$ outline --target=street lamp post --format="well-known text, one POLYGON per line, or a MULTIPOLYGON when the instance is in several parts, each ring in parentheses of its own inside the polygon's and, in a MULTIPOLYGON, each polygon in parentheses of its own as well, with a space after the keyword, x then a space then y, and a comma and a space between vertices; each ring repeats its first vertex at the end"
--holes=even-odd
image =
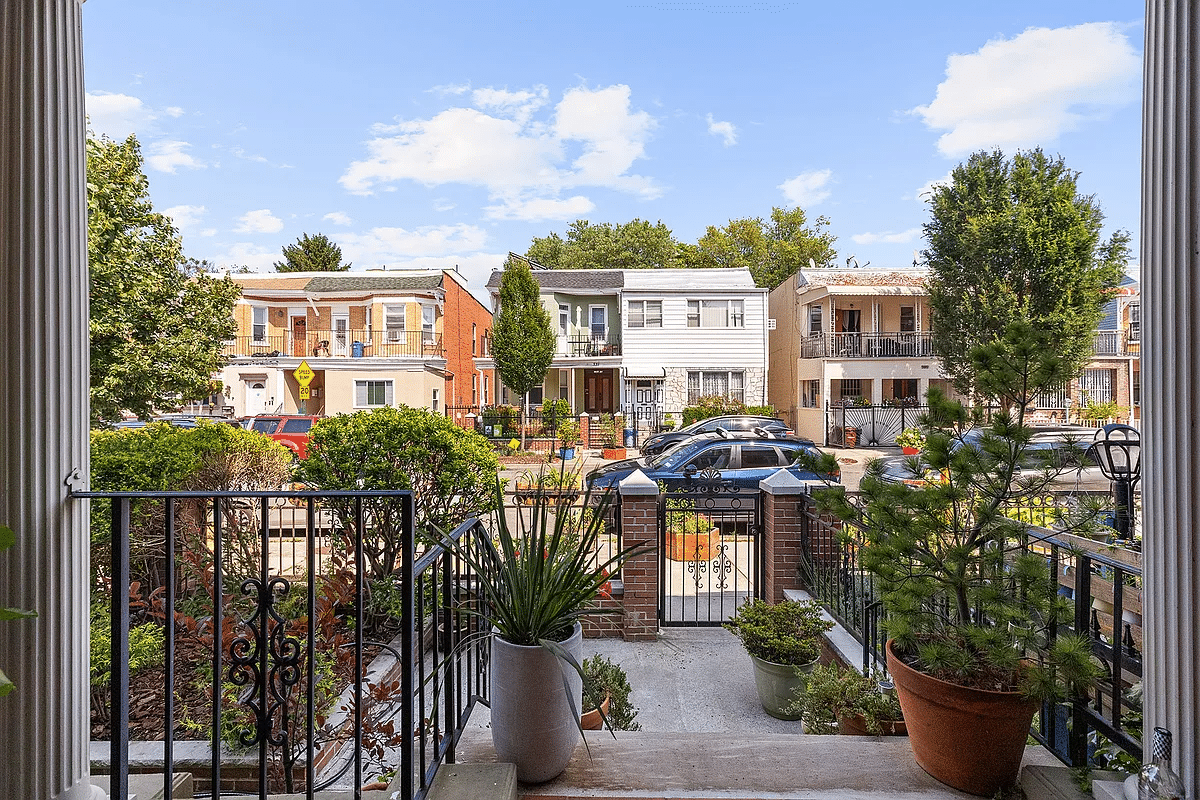
POLYGON ((1090 449, 1095 455, 1103 473, 1115 485, 1116 505, 1115 528, 1120 539, 1130 540, 1132 536, 1133 489, 1140 480, 1140 431, 1126 424, 1114 423, 1105 426, 1097 431, 1090 449))

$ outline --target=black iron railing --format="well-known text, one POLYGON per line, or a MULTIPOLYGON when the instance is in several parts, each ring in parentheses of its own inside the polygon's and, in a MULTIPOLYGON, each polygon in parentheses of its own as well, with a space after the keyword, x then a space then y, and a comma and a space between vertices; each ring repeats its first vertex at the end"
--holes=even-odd
MULTIPOLYGON (((1137 551, 1031 525, 1025 547, 1043 556, 1061 594, 1073 600, 1073 616, 1051 627, 1052 637, 1068 631, 1084 632, 1091 638, 1093 655, 1103 666, 1106 676, 1089 694, 1043 708, 1031 734, 1070 766, 1106 766, 1097 760, 1104 741, 1129 755, 1132 763, 1141 763, 1140 702, 1130 691, 1140 685, 1142 672, 1141 559, 1137 551)), ((800 576, 810 593, 863 645, 863 667, 885 666, 886 621, 882 611, 881 593, 872 576, 859 564, 858 551, 867 534, 858 520, 843 520, 821 513, 811 497, 803 507, 800 576)), ((1053 507, 1071 508, 1081 501, 1081 492, 1047 496, 1010 505, 1009 514, 1029 520, 1047 519, 1053 507)), ((861 504, 861 497, 853 493, 848 498, 855 507, 861 504)))
POLYGON ((934 358, 931 333, 927 332, 842 332, 817 334, 802 337, 800 341, 801 357, 806 358, 934 358))
MULTIPOLYGON (((194 492, 82 493, 93 500, 93 542, 111 553, 107 569, 96 570, 94 596, 111 596, 107 691, 93 697, 93 721, 108 729, 112 795, 127 795, 131 705, 139 709, 138 725, 146 726, 146 707, 161 709, 162 773, 166 797, 182 751, 180 730, 207 728, 207 763, 198 768, 198 795, 300 793, 309 798, 328 787, 341 788, 357 799, 369 777, 393 773, 403 800, 424 798, 441 763, 453 763, 455 746, 476 701, 487 696, 487 637, 471 635, 479 629, 471 612, 483 610, 478 576, 456 552, 417 535, 412 494, 406 491, 194 492), (131 697, 130 633, 146 628, 162 637, 161 683, 154 689, 154 668, 131 697), (145 691, 160 691, 161 707, 139 695, 145 691), (108 542, 96 536, 107 513, 108 542)), ((463 547, 482 546, 489 533, 481 522, 471 519, 448 535, 463 547)))
POLYGON ((620 338, 616 337, 577 336, 569 338, 569 354, 574 357, 589 357, 618 356, 622 355, 620 338))

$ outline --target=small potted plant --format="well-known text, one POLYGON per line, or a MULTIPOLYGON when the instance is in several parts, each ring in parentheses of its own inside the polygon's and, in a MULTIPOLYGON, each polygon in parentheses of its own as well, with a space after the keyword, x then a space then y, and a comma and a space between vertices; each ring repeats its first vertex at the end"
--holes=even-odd
POLYGON ((749 654, 754 667, 756 688, 764 710, 775 718, 797 721, 802 716, 792 708, 794 701, 804 690, 809 674, 815 666, 820 655, 823 634, 833 628, 833 622, 824 618, 820 605, 814 602, 792 601, 770 604, 759 598, 744 603, 724 626, 738 637, 749 654))
POLYGON ((559 469, 542 469, 537 472, 528 469, 517 478, 515 493, 516 502, 521 505, 533 505, 539 500, 551 501, 556 505, 573 504, 581 491, 582 477, 579 470, 569 470, 564 467, 559 469))
POLYGON ((627 455, 626 449, 618 441, 618 432, 615 417, 611 416, 600 417, 596 423, 599 429, 602 446, 601 458, 608 460, 616 460, 625 459, 627 455))
POLYGON ((881 674, 865 675, 852 668, 834 663, 815 667, 809 677, 804 695, 796 701, 793 711, 800 710, 806 733, 821 734, 840 733, 844 735, 907 735, 903 714, 891 682, 883 679, 881 674))
POLYGON ((557 436, 560 446, 559 455, 562 460, 570 460, 575 458, 575 447, 579 440, 580 432, 579 423, 573 419, 567 418, 559 421, 557 429, 557 436))
POLYGON ((903 430, 896 438, 896 444, 902 448, 902 452, 906 455, 917 455, 925 445, 926 441, 926 435, 920 428, 914 427, 910 427, 903 430))
POLYGON ((606 726, 610 731, 622 730, 627 731, 640 730, 641 725, 634 720, 638 712, 629 699, 632 690, 625 671, 620 665, 601 655, 595 655, 583 661, 583 713, 580 726, 585 730, 598 730, 606 726))

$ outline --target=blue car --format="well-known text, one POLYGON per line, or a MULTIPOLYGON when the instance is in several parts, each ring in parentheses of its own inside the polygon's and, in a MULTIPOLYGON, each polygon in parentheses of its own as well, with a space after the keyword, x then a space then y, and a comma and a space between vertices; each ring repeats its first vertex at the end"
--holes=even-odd
POLYGON ((801 453, 821 454, 813 443, 789 439, 731 438, 723 431, 694 436, 676 447, 658 455, 613 462, 590 472, 586 478, 589 490, 615 489, 618 483, 638 468, 651 479, 665 485, 667 491, 677 491, 694 482, 701 473, 710 476, 717 472, 723 482, 733 485, 744 491, 758 491, 759 482, 784 467, 802 480, 838 480, 839 476, 823 476, 793 463, 801 453))

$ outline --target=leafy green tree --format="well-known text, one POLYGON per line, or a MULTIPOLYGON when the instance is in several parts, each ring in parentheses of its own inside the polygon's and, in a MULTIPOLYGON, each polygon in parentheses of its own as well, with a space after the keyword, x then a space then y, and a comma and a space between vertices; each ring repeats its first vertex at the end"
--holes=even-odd
POLYGON ((785 209, 776 207, 772 209, 769 221, 760 217, 730 220, 725 227, 709 226, 695 246, 688 251, 687 260, 689 266, 701 267, 749 269, 757 286, 773 289, 812 260, 821 265, 832 262, 838 256, 833 246, 836 239, 828 230, 829 220, 820 215, 811 224, 802 208, 785 209))
POLYGON ((527 263, 519 258, 509 258, 501 279, 499 308, 493 320, 492 353, 501 378, 505 385, 523 397, 523 409, 521 434, 524 445, 528 409, 528 392, 543 382, 555 351, 556 339, 550 317, 540 299, 540 289, 527 263))
POLYGON ((568 227, 565 241, 555 233, 534 240, 526 254, 529 259, 553 269, 613 269, 658 268, 680 266, 680 244, 661 221, 655 224, 639 219, 623 224, 599 223, 593 224, 585 220, 577 220, 568 227))
POLYGON ((217 279, 205 273, 206 264, 184 258, 181 239, 167 216, 152 210, 139 142, 132 135, 122 143, 105 138, 87 140, 88 240, 90 291, 91 410, 93 421, 117 421, 124 408, 145 419, 157 408, 171 408, 184 401, 208 396, 210 376, 220 368, 222 344, 236 332, 232 311, 240 290, 229 278, 217 279))
MULTIPOLYGON (((419 532, 436 539, 438 530, 448 531, 471 517, 485 514, 495 508, 498 461, 486 437, 463 429, 444 416, 427 410, 400 406, 361 411, 319 420, 310 430, 309 456, 299 467, 299 476, 311 485, 327 490, 381 489, 414 491, 415 517, 419 532)), ((404 549, 396 500, 364 500, 365 512, 370 524, 363 550, 373 581, 389 576, 398 566, 404 549)), ((351 524, 355 516, 352 505, 333 503, 343 524, 351 524)))
POLYGON ((988 374, 1000 374, 1002 363, 1019 364, 1006 340, 1027 342, 1028 337, 1008 337, 1012 323, 1022 323, 1034 330, 1043 355, 1036 368, 1022 369, 1034 384, 1020 390, 1031 399, 1040 391, 1077 376, 1091 356, 1094 331, 1129 258, 1129 234, 1120 230, 1101 241, 1102 213, 1094 197, 1078 194, 1078 173, 1068 169, 1061 158, 1048 158, 1039 148, 1006 158, 1000 151, 976 153, 953 170, 950 183, 935 188, 930 199, 931 219, 923 227, 929 246, 923 253, 930 270, 929 287, 933 342, 956 389, 1013 401, 1011 376, 981 384, 982 366, 989 364, 988 374))
POLYGON ((309 236, 306 232, 293 244, 285 245, 282 249, 284 260, 273 264, 277 272, 314 272, 318 271, 337 272, 349 271, 351 263, 342 264, 342 249, 322 233, 309 236))

